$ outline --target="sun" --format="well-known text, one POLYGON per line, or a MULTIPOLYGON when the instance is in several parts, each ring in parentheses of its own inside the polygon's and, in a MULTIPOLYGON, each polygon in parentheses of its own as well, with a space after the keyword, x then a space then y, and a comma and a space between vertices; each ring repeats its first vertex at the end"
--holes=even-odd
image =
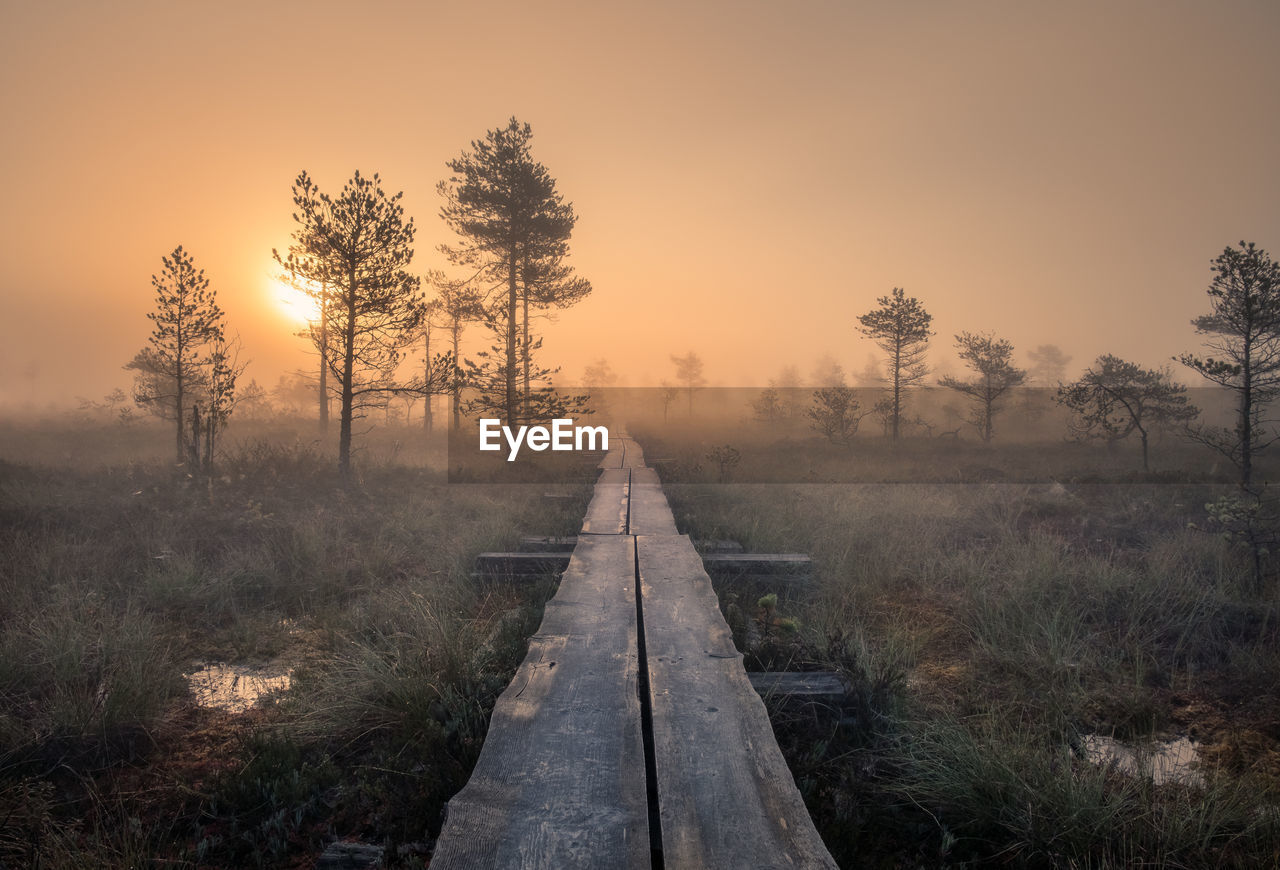
POLYGON ((316 299, 287 278, 275 277, 270 280, 267 292, 277 310, 285 317, 298 326, 302 326, 316 321, 319 315, 319 307, 316 299))

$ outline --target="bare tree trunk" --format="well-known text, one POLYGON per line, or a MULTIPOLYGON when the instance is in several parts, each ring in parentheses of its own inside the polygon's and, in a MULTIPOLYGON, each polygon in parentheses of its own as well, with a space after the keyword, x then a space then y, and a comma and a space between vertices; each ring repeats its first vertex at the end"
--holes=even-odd
POLYGON ((891 438, 895 443, 899 440, 901 407, 901 385, 902 363, 901 357, 902 349, 900 340, 895 345, 893 364, 894 369, 893 376, 893 405, 891 438))
POLYGON ((523 380, 522 384, 524 416, 526 420, 531 416, 530 375, 531 354, 529 324, 529 290, 526 285, 523 300, 523 315, 522 319, 523 339, 523 380))
POLYGON ((191 441, 189 447, 189 459, 192 469, 198 471, 200 466, 200 414, 198 405, 193 405, 191 419, 191 441))
POLYGON ((318 403, 319 413, 319 426, 321 434, 327 434, 329 422, 328 369, 328 297, 327 284, 323 284, 320 300, 320 358, 318 403))
POLYGON ((206 415, 205 426, 205 454, 203 460, 204 467, 206 471, 212 471, 214 450, 215 445, 217 416, 211 413, 206 415))
MULTIPOLYGON (((424 374, 426 383, 431 384, 431 359, 430 352, 431 326, 428 321, 424 329, 424 374)), ((432 394, 428 392, 424 399, 424 413, 423 426, 424 432, 431 433, 433 426, 432 394)), ((407 414, 406 425, 409 422, 407 414)))
POLYGON ((1251 485, 1253 444, 1254 435, 1253 428, 1253 408, 1254 402, 1252 376, 1252 359, 1249 349, 1249 341, 1246 337, 1242 376, 1240 436, 1241 446, 1241 486, 1247 490, 1251 485))
MULTIPOLYGON (((453 429, 456 431, 460 429, 460 404, 461 384, 457 381, 456 370, 454 376, 454 383, 451 391, 451 395, 453 429)), ((455 319, 452 328, 452 337, 453 363, 456 369, 461 365, 458 357, 460 341, 460 322, 455 319)))
POLYGON ((505 409, 509 426, 515 424, 519 407, 517 387, 517 325, 518 306, 517 291, 517 256, 514 250, 510 254, 508 265, 507 337, 505 383, 505 409))
POLYGON ((176 388, 175 392, 176 434, 176 460, 179 465, 185 462, 187 452, 184 441, 184 382, 182 364, 182 346, 179 341, 176 357, 177 362, 175 374, 176 388))
POLYGON ((185 438, 184 427, 185 421, 184 416, 183 399, 181 386, 179 380, 179 386, 177 391, 176 406, 176 412, 177 416, 176 427, 177 439, 176 443, 177 455, 177 463, 182 464, 186 461, 187 455, 187 451, 184 439, 185 438))
POLYGON ((993 434, 993 408, 994 400, 988 387, 983 399, 984 403, 983 408, 983 424, 982 435, 984 443, 989 443, 993 434))
POLYGON ((353 269, 349 274, 349 282, 346 298, 346 322, 344 326, 343 345, 343 368, 341 390, 340 428, 339 441, 339 469, 341 477, 346 481, 350 476, 350 460, 352 429, 354 353, 356 315, 356 277, 353 269))

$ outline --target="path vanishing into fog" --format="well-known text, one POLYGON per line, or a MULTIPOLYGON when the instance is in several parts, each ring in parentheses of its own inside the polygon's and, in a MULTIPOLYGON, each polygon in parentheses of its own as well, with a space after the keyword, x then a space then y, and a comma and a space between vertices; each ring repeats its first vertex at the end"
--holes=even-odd
POLYGON ((813 825, 776 742, 762 701, 750 684, 702 562, 689 537, 680 535, 655 471, 645 466, 640 446, 623 435, 599 464, 602 470, 568 566, 513 680, 497 701, 482 752, 468 784, 448 803, 447 818, 430 865, 434 868, 751 868, 836 867, 813 825))

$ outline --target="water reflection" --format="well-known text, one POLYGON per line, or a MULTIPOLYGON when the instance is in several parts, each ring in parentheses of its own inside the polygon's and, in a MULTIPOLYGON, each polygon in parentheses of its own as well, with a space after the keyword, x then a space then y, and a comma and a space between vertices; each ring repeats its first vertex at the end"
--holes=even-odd
POLYGON ((261 697, 271 692, 287 690, 291 683, 292 669, 230 665, 223 663, 209 663, 189 674, 184 675, 199 705, 234 713, 241 713, 254 706, 261 697))
POLYGON ((1197 750, 1199 744, 1183 736, 1172 740, 1137 746, 1132 746, 1102 735, 1086 735, 1081 740, 1084 756, 1091 762, 1113 766, 1117 771, 1127 774, 1149 776, 1156 785, 1171 783, 1200 787, 1204 785, 1203 777, 1196 767, 1198 759, 1197 750))

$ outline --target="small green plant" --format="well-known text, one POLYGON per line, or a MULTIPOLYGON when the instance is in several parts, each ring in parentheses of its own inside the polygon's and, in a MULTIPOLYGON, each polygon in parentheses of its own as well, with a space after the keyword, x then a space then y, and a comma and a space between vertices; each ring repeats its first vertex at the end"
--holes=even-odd
POLYGON ((775 628, 782 637, 793 638, 799 634, 800 628, 800 620, 794 616, 777 619, 773 624, 775 628))
POLYGON ((800 635, 801 622, 796 616, 782 616, 779 611, 779 596, 775 593, 767 593, 757 599, 754 619, 744 621, 736 603, 736 595, 726 604, 727 618, 746 657, 749 670, 786 670, 796 662, 811 658, 800 635))

